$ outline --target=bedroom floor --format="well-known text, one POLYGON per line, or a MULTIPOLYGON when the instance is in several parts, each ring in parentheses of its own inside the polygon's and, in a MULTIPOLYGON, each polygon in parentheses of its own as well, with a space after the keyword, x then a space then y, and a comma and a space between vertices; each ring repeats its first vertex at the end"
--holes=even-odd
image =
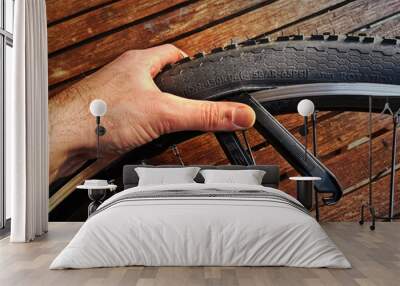
POLYGON ((186 285, 225 285, 229 286, 240 285, 366 285, 399 285, 398 274, 400 270, 400 222, 386 223, 378 223, 375 233, 369 230, 368 225, 360 226, 356 223, 324 223, 323 227, 332 239, 344 253, 352 264, 353 268, 348 270, 332 269, 310 269, 275 267, 133 267, 105 269, 71 270, 48 270, 49 264, 74 235, 83 223, 50 223, 50 230, 48 234, 32 243, 28 244, 8 244, 8 238, 0 240, 0 285, 4 286, 13 285, 58 285, 133 285, 142 286, 165 285, 171 286, 186 285))

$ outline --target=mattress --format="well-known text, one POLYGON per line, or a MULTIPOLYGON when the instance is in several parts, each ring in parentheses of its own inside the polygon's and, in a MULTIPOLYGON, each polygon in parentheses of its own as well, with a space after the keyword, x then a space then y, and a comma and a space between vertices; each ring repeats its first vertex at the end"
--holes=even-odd
POLYGON ((351 268, 350 263, 327 235, 317 222, 299 202, 292 197, 279 190, 263 186, 232 184, 194 184, 143 186, 131 188, 117 194, 106 200, 84 224, 75 236, 50 265, 50 269, 108 267, 141 265, 148 266, 277 266, 351 268))

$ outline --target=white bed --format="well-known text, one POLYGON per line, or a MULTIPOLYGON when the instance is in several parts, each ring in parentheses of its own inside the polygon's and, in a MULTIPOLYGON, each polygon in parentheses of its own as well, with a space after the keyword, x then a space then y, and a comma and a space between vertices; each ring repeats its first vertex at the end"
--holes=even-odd
POLYGON ((115 195, 103 203, 96 214, 89 218, 69 244, 51 264, 50 269, 105 267, 136 265, 157 266, 278 266, 350 268, 350 264, 316 221, 300 207, 298 202, 290 196, 276 189, 262 186, 233 184, 192 184, 183 184, 148 186, 140 186, 128 189, 115 195), (164 194, 169 191, 183 194, 157 197, 157 193, 164 194), (231 194, 235 192, 242 195, 217 196, 216 192, 231 194), (251 195, 253 192, 263 192, 259 197, 251 195), (191 196, 195 191, 203 196, 191 196), (153 194, 146 198, 146 194, 153 194))

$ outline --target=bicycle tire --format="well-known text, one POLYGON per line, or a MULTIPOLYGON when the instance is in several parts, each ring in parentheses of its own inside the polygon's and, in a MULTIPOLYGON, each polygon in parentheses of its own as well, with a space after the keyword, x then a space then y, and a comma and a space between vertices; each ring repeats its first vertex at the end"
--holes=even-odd
POLYGON ((314 83, 374 83, 400 85, 400 40, 393 38, 387 38, 347 35, 323 35, 301 36, 297 35, 279 37, 274 41, 264 38, 257 40, 249 40, 239 44, 233 44, 213 49, 209 54, 199 53, 191 57, 186 57, 172 65, 167 65, 155 79, 157 86, 163 91, 187 98, 196 99, 217 100, 233 93, 247 92, 280 86, 314 83))

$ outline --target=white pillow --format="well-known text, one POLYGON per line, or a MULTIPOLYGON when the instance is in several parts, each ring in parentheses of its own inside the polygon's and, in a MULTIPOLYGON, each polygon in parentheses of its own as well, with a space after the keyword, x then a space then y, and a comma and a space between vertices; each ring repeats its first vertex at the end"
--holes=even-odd
POLYGON ((139 179, 138 186, 157 185, 174 184, 195 183, 194 179, 198 173, 200 169, 199 167, 194 167, 172 168, 156 168, 138 167, 134 169, 138 175, 139 179))
POLYGON ((201 175, 205 178, 205 184, 212 183, 228 183, 241 184, 258 185, 262 185, 262 180, 266 172, 261 170, 222 170, 210 169, 200 170, 201 175))

